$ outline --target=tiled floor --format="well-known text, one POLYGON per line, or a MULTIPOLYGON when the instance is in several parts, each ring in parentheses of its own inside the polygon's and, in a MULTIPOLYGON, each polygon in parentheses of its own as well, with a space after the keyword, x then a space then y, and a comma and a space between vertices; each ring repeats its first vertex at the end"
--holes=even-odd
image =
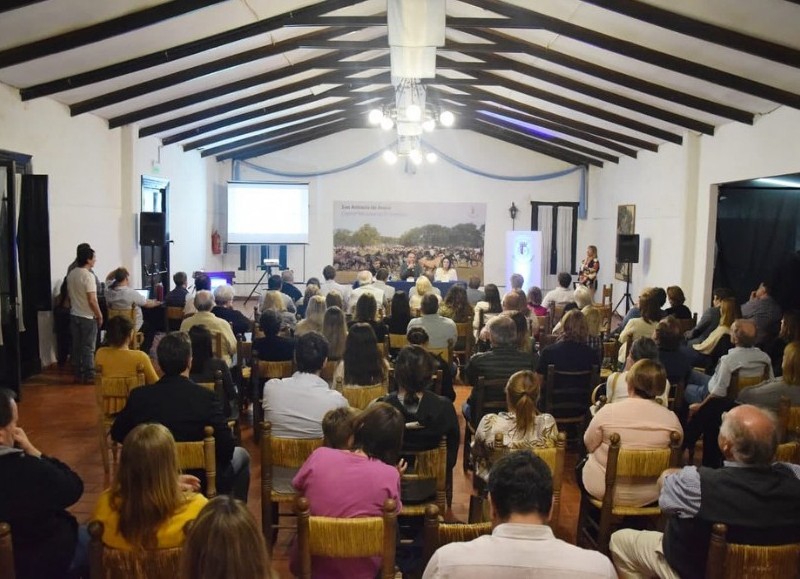
MULTIPOLYGON (((85 486, 83 498, 70 509, 82 523, 87 521, 100 493, 107 486, 98 449, 97 418, 93 386, 73 385, 70 374, 49 371, 27 381, 22 390, 22 399, 19 406, 20 423, 33 443, 43 452, 58 458, 68 464, 82 477, 85 486)), ((567 455, 561 513, 557 533, 563 539, 574 542, 578 511, 578 492, 574 477, 575 453, 567 455)), ((454 470, 454 497, 452 510, 445 519, 452 521, 467 521, 471 481, 470 476, 463 474, 459 452, 459 461, 454 470)), ((242 426, 243 443, 253 459, 249 500, 249 506, 260 524, 260 468, 258 448, 253 442, 252 429, 248 423, 242 426)), ((289 577, 287 561, 291 532, 282 532, 274 551, 273 566, 281 577, 289 577)), ((456 408, 460 408, 469 391, 467 387, 457 386, 456 408)))

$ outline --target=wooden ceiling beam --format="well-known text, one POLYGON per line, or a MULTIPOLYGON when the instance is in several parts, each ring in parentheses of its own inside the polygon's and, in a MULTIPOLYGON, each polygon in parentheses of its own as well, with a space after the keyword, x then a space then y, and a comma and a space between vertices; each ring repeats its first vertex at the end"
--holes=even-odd
POLYGON ((157 51, 152 53, 82 73, 35 85, 20 90, 23 100, 27 100, 93 84, 167 63, 258 35, 270 33, 280 29, 296 17, 322 14, 358 3, 363 0, 325 0, 304 8, 281 14, 204 38, 157 51))
POLYGON ((88 26, 0 51, 0 68, 8 67, 84 46, 139 29, 226 1, 227 0, 173 0, 88 26))
MULTIPOLYGON (((383 14, 367 16, 313 16, 296 18, 286 27, 301 26, 358 26, 365 28, 387 26, 387 16, 383 14)), ((522 29, 541 28, 536 22, 529 21, 520 21, 514 18, 490 18, 454 17, 446 16, 446 26, 455 26, 467 28, 481 28, 494 27, 499 28, 522 29)))
POLYGON ((553 49, 512 37, 509 34, 494 30, 474 30, 466 30, 471 35, 502 44, 507 50, 497 50, 497 52, 514 52, 523 53, 612 83, 671 102, 679 104, 725 118, 748 124, 753 124, 754 115, 750 112, 689 94, 605 67, 559 52, 553 49))
MULTIPOLYGON (((296 49, 299 39, 290 39, 185 69, 169 74, 78 102, 70 106, 70 111, 73 116, 115 104, 174 86, 241 65, 296 49)), ((313 36, 327 39, 345 33, 337 29, 314 30, 306 36, 313 36)))
POLYGON ((598 100, 673 124, 708 135, 714 135, 714 126, 710 124, 651 105, 636 100, 559 74, 501 56, 483 55, 483 60, 489 64, 500 66, 504 65, 508 67, 513 65, 515 71, 598 100))
POLYGON ((0 6, 0 13, 15 10, 31 5, 45 1, 46 0, 5 0, 0 6))
POLYGON ((741 33, 730 29, 673 12, 656 6, 633 0, 583 0, 585 2, 613 12, 675 32, 698 39, 800 69, 800 50, 741 33))
POLYGON ((351 120, 355 121, 355 119, 345 111, 341 111, 321 118, 310 119, 305 121, 299 122, 267 132, 262 133, 239 139, 213 147, 206 148, 201 151, 201 157, 207 157, 242 148, 289 135, 306 130, 318 128, 323 128, 329 124, 345 120, 351 120))
POLYGON ((263 144, 245 148, 217 155, 216 159, 218 162, 230 159, 242 160, 261 156, 299 145, 352 128, 349 121, 344 119, 319 128, 314 128, 296 133, 283 138, 274 139, 263 144))
POLYGON ((529 27, 539 27, 584 43, 630 58, 699 79, 780 104, 800 109, 800 95, 771 86, 740 76, 614 37, 527 9, 511 5, 501 0, 460 0, 465 3, 500 14, 516 21, 527 22, 529 27))
MULTIPOLYGON (((169 145, 232 125, 255 119, 284 110, 313 103, 321 99, 331 97, 351 96, 355 97, 364 96, 366 101, 392 92, 391 87, 368 93, 354 92, 347 88, 338 87, 316 94, 307 95, 276 104, 270 105, 219 120, 172 135, 162 138, 162 145, 169 145)), ((155 131, 154 134, 162 131, 155 131)))
POLYGON ((527 137, 515 132, 502 129, 485 122, 477 121, 471 121, 465 124, 464 128, 544 155, 558 159, 573 165, 591 165, 602 167, 604 162, 568 150, 545 143, 533 138, 527 137))

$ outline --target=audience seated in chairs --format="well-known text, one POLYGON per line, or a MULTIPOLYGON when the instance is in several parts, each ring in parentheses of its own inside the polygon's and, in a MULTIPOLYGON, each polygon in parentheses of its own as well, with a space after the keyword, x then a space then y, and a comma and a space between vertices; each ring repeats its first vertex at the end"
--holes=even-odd
POLYGON ((692 319, 692 311, 685 305, 685 296, 682 289, 678 286, 668 286, 666 290, 667 298, 670 305, 671 306, 664 311, 664 316, 673 316, 677 319, 682 320, 687 320, 692 319))
POLYGON ((270 569, 270 563, 264 538, 254 518, 244 503, 228 496, 223 495, 210 500, 201 510, 192 524, 184 544, 181 556, 181 577, 195 579, 225 579, 232 577, 239 579, 278 579, 278 575, 270 569))
POLYGON ((728 298, 733 298, 733 291, 728 288, 714 288, 712 298, 712 306, 705 310, 695 327, 685 333, 685 337, 689 346, 700 343, 707 338, 714 329, 718 326, 720 319, 720 305, 722 300, 728 298))
POLYGON ((617 576, 609 559, 598 552, 582 549, 555 538, 551 529, 547 524, 551 512, 553 497, 553 482, 549 467, 543 460, 527 450, 519 450, 503 457, 491 469, 488 484, 493 529, 491 534, 463 543, 451 543, 437 549, 426 568, 422 579, 432 579, 445 576, 466 579, 489 577, 501 579, 528 576, 586 578, 613 578, 617 576))
MULTIPOLYGON (((630 353, 627 358, 623 371, 612 373, 607 380, 606 385, 606 404, 618 402, 629 397, 630 388, 627 383, 627 375, 632 366, 641 360, 646 360, 659 361, 659 354, 657 346, 654 340, 648 337, 644 337, 638 339, 633 342, 630 353)), ((664 390, 656 394, 657 401, 664 406, 668 407, 668 397, 670 385, 667 380, 664 390)))
MULTIPOLYGON (((482 376, 486 379, 507 379, 514 373, 521 370, 533 370, 533 358, 531 354, 516 349, 516 328, 513 320, 506 316, 499 316, 490 320, 488 325, 491 347, 490 351, 473 355, 464 368, 463 377, 467 383, 474 388, 477 384, 478 377, 482 376)), ((467 421, 471 416, 471 408, 475 401, 472 393, 461 409, 467 421)))
MULTIPOLYGON (((653 320, 658 321, 667 314, 662 309, 667 300, 667 295, 665 289, 658 287, 646 288, 641 293, 647 293, 651 302, 653 302, 651 314, 653 320)), ((631 320, 642 317, 641 304, 636 304, 627 312, 621 324, 615 331, 615 335, 619 336, 620 333, 631 320)))
POLYGON ((619 341, 621 345, 618 357, 619 363, 624 363, 627 355, 627 341, 630 336, 634 339, 642 337, 652 337, 658 322, 661 318, 661 312, 658 302, 658 291, 661 288, 646 288, 641 294, 639 298, 639 316, 629 319, 625 324, 619 336, 619 341))
POLYGON ((473 323, 474 335, 477 341, 481 328, 481 318, 484 324, 488 324, 489 320, 502 312, 503 308, 498 287, 494 284, 486 284, 484 291, 484 300, 478 302, 474 307, 474 314, 473 323))
POLYGON ((259 321, 259 325, 264 335, 263 337, 254 339, 252 347, 253 356, 263 361, 284 361, 293 360, 296 343, 294 338, 281 336, 281 320, 279 314, 273 310, 266 310, 260 316, 259 321))
POLYGON ((205 326, 192 326, 188 333, 191 341, 192 351, 192 359, 189 378, 194 382, 199 383, 215 382, 217 373, 220 373, 222 380, 221 388, 214 391, 222 404, 223 413, 226 418, 238 418, 239 412, 239 397, 230 370, 223 360, 213 357, 212 334, 205 326))
POLYGON ((350 296, 348 313, 354 314, 356 312, 358 300, 364 295, 370 295, 374 300, 376 304, 376 312, 370 317, 363 317, 358 321, 367 321, 376 319, 379 311, 381 315, 385 312, 386 296, 383 290, 374 285, 372 273, 368 270, 358 271, 357 280, 358 287, 352 291, 350 296))
POLYGON ((738 316, 739 309, 734 298, 730 297, 719 300, 717 308, 718 316, 717 326, 710 332, 704 340, 691 345, 689 352, 691 356, 691 363, 695 366, 706 368, 712 371, 721 356, 727 353, 731 346, 731 327, 738 316))
POLYGON ((311 295, 304 309, 304 319, 297 323, 294 336, 298 337, 311 331, 322 332, 325 312, 327 308, 324 297, 319 295, 311 295))
POLYGON ((330 448, 342 450, 351 450, 353 443, 353 429, 355 419, 360 415, 361 411, 352 407, 349 406, 345 407, 339 407, 328 411, 323 418, 322 422, 323 440, 323 446, 330 448))
POLYGON ((233 308, 233 301, 235 294, 234 290, 229 284, 224 284, 217 287, 213 293, 215 301, 215 306, 211 311, 215 316, 224 320, 232 325, 233 333, 238 336, 242 336, 252 330, 252 322, 241 312, 233 308))
POLYGON ((721 469, 698 469, 692 466, 664 471, 659 480, 660 491, 659 504, 662 512, 669 516, 665 532, 621 530, 612 535, 610 549, 620 577, 651 577, 697 579, 704 578, 712 524, 721 523, 729 525, 729 541, 757 545, 773 545, 800 541, 800 466, 772 462, 777 448, 777 435, 774 417, 767 411, 746 404, 732 410, 723 419, 719 440, 726 462, 721 469))
POLYGON ((567 303, 575 301, 574 298, 574 293, 572 289, 570 289, 572 284, 572 276, 567 272, 562 272, 557 275, 558 287, 552 290, 546 294, 541 304, 550 311, 557 303, 567 303))
POLYGON ((263 406, 265 420, 271 422, 273 436, 280 438, 322 438, 322 419, 328 410, 349 405, 346 400, 339 392, 330 389, 326 381, 319 376, 327 358, 328 344, 324 336, 316 332, 310 332, 298 338, 295 351, 296 372, 292 377, 268 380, 263 388, 263 406))
POLYGON ((180 332, 188 332, 194 325, 203 325, 213 334, 221 334, 222 338, 222 358, 229 367, 232 363, 232 357, 236 354, 237 348, 237 340, 228 322, 210 313, 214 306, 214 298, 210 291, 203 290, 197 292, 194 298, 194 302, 197 313, 183 320, 180 327, 180 332))
POLYGON ((372 294, 366 293, 360 295, 354 305, 354 312, 352 320, 348 325, 359 323, 365 323, 371 326, 379 343, 383 343, 388 332, 386 324, 382 321, 378 319, 378 303, 372 294))
POLYGON ((101 367, 105 376, 124 376, 135 375, 139 364, 143 367, 146 384, 153 384, 159 380, 149 356, 143 351, 130 349, 131 336, 135 331, 134 324, 128 317, 117 316, 108 320, 106 324, 106 345, 98 349, 95 356, 95 365, 101 367))
MULTIPOLYGON (((389 404, 375 403, 353 420, 353 438, 352 451, 323 447, 315 450, 293 478, 292 486, 309 501, 312 516, 347 517, 380 516, 386 498, 396 501, 398 513, 402 506, 400 498, 400 474, 405 468, 404 463, 398 463, 403 436, 404 420, 401 414, 389 404)), ((315 558, 312 564, 317 577, 375 577, 381 565, 378 558, 343 559, 315 558)), ((296 575, 298 568, 297 551, 293 546, 290 568, 296 575)))
POLYGON ((455 322, 451 319, 442 316, 438 314, 439 302, 438 297, 433 294, 429 293, 422 297, 421 306, 421 316, 410 321, 407 328, 409 330, 415 327, 421 327, 425 329, 429 337, 429 347, 436 349, 442 349, 450 347, 454 345, 457 339, 457 330, 455 322))
POLYGON ((287 311, 285 300, 290 298, 278 290, 269 290, 262 295, 259 311, 263 312, 271 309, 278 313, 281 323, 281 333, 290 336, 295 332, 297 320, 294 311, 287 311))
POLYGON ((542 305, 543 297, 541 288, 532 285, 527 294, 528 308, 532 315, 539 317, 548 315, 548 309, 542 305))
MULTIPOLYGON (((588 455, 581 474, 582 487, 594 498, 602 501, 605 491, 606 465, 611 434, 616 433, 620 435, 622 446, 627 449, 664 449, 670 447, 671 433, 676 432, 682 436, 683 432, 678 417, 655 399, 664 395, 667 383, 665 369, 657 360, 643 359, 635 363, 625 374, 628 392, 626 397, 614 404, 606 405, 600 408, 590 423, 584 435, 584 442, 588 455)), ((650 485, 617 483, 614 505, 640 507, 654 503, 658 498, 658 489, 654 479, 650 485)))
POLYGON ((780 398, 784 396, 788 397, 792 406, 800 406, 800 341, 795 341, 788 344, 784 351, 782 359, 782 376, 766 382, 760 385, 747 388, 739 393, 737 401, 742 404, 751 404, 777 412, 779 405, 780 398))
MULTIPOLYGON (((323 320, 323 329, 321 333, 326 339, 328 343, 328 361, 336 361, 341 360, 344 354, 346 344, 347 330, 346 317, 341 307, 329 305, 325 313, 323 320)), ((335 294, 331 293, 328 297, 335 294)))
POLYGON ((391 303, 391 316, 384 320, 388 327, 389 334, 405 334, 409 323, 412 317, 406 293, 398 289, 395 293, 391 303))
POLYGON ((442 437, 446 437, 447 447, 447 488, 452 490, 452 469, 457 461, 460 433, 457 416, 450 400, 431 391, 431 378, 434 372, 434 358, 421 346, 411 345, 402 349, 395 363, 394 379, 398 390, 382 399, 400 411, 406 424, 417 423, 418 427, 406 429, 403 441, 403 448, 407 450, 424 450, 436 448, 442 437))
POLYGON ((142 312, 142 308, 152 308, 160 306, 161 302, 145 298, 137 291, 129 286, 129 271, 124 267, 120 267, 109 273, 105 294, 106 304, 109 309, 122 310, 127 310, 135 305, 135 328, 137 332, 141 331, 145 337, 141 349, 147 352, 152 344, 157 329, 149 323, 145 323, 142 312))
MULTIPOLYGON (((442 372, 441 391, 441 395, 453 401, 455 400, 456 394, 453 386, 456 369, 455 363, 446 361, 439 353, 434 354, 430 353, 435 360, 436 368, 442 372)), ((407 335, 408 344, 421 346, 427 350, 429 346, 429 338, 427 333, 424 328, 417 326, 410 329, 407 335)))
POLYGON ((65 464, 54 458, 42 454, 29 440, 24 430, 17 425, 18 411, 13 392, 0 387, 0 521, 10 525, 13 538, 13 556, 17 579, 35 579, 66 576, 69 569, 78 570, 86 564, 86 539, 79 545, 78 524, 74 516, 65 510, 80 499, 84 489, 82 479, 65 464))
POLYGON ((371 325, 363 322, 357 322, 351 326, 347 335, 343 359, 338 363, 334 372, 334 381, 341 378, 343 386, 358 386, 367 387, 387 383, 389 364, 378 348, 378 341, 371 325))
POLYGON ((584 314, 579 310, 575 309, 566 313, 562 321, 563 332, 555 343, 544 348, 541 352, 536 370, 540 384, 544 379, 547 373, 548 366, 552 364, 558 372, 580 372, 591 371, 593 366, 597 366, 597 356, 595 351, 587 345, 588 326, 584 314))
POLYGON ((90 520, 103 523, 102 541, 105 546, 122 551, 165 549, 182 546, 185 537, 183 528, 186 522, 195 519, 207 500, 200 492, 200 480, 193 476, 179 473, 176 443, 169 430, 161 424, 139 424, 125 436, 118 469, 111 488, 101 494, 90 520))
POLYGON ((178 307, 182 308, 185 306, 189 292, 187 288, 187 273, 180 271, 173 274, 173 281, 175 285, 175 288, 167 293, 164 300, 165 307, 178 307))
POLYGON ((487 480, 492 466, 490 462, 497 434, 503 435, 503 446, 513 450, 522 449, 555 447, 557 441, 558 431, 554 418, 546 413, 540 414, 538 408, 540 388, 533 372, 529 370, 515 372, 510 378, 505 389, 508 411, 496 414, 492 413, 484 415, 481 419, 472 442, 472 452, 475 476, 487 480))
POLYGON ((114 441, 121 443, 132 429, 140 424, 153 422, 162 424, 169 429, 176 441, 181 442, 203 440, 205 426, 213 426, 216 449, 218 489, 222 493, 231 493, 237 498, 246 502, 250 479, 250 456, 244 448, 235 447, 233 435, 225 419, 222 409, 222 404, 216 394, 188 379, 192 354, 190 338, 183 332, 173 332, 165 336, 159 343, 157 350, 158 361, 164 375, 156 384, 138 387, 131 391, 126 405, 117 416, 111 429, 111 436, 114 441))
POLYGON ((658 348, 658 359, 666 369, 668 382, 674 385, 681 383, 686 384, 692 368, 690 359, 682 348, 682 336, 680 327, 676 318, 670 315, 660 320, 654 333, 653 338, 658 348))

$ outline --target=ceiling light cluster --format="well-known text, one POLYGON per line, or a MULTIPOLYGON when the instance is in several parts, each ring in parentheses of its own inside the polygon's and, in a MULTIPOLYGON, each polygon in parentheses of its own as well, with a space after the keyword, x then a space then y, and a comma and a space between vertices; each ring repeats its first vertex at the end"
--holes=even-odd
POLYGON ((396 163, 399 157, 406 157, 415 165, 421 164, 424 159, 431 163, 436 162, 436 154, 432 152, 423 155, 421 137, 424 132, 431 132, 439 125, 446 127, 452 127, 456 118, 450 110, 439 110, 427 105, 425 87, 418 79, 402 78, 395 86, 395 105, 375 108, 369 112, 368 119, 372 125, 378 125, 387 131, 397 128, 397 141, 396 150, 387 149, 382 157, 390 164, 396 163))

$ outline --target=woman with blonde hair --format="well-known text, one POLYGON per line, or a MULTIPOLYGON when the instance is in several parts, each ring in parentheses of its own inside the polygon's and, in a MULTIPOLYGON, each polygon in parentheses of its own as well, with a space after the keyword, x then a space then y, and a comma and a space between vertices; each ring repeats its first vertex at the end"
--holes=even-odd
POLYGON ((180 474, 174 438, 167 428, 159 424, 139 424, 126 436, 122 447, 118 469, 112 487, 101 494, 91 519, 104 523, 102 542, 108 547, 125 551, 180 547, 184 541, 184 525, 195 518, 208 500, 197 492, 201 482, 194 476, 180 474))
POLYGON ((308 302, 305 312, 305 318, 296 324, 295 337, 298 337, 310 331, 322 332, 322 328, 324 319, 325 312, 327 308, 324 297, 320 295, 313 295, 308 302))
POLYGON ((181 579, 269 579, 278 576, 270 570, 269 558, 263 536, 254 518, 244 503, 230 496, 222 495, 211 500, 201 511, 192 525, 182 552, 181 561, 181 579))
POLYGON ((339 360, 343 357, 346 345, 347 335, 347 331, 346 318, 342 309, 336 306, 332 306, 327 308, 323 318, 323 324, 322 333, 329 343, 328 360, 339 360))
POLYGON ((712 361, 716 365, 716 361, 712 359, 715 351, 723 338, 727 336, 728 340, 721 347, 725 354, 730 346, 731 327, 733 323, 739 316, 739 307, 734 297, 725 298, 720 301, 720 320, 718 326, 710 333, 706 339, 699 343, 692 346, 696 354, 695 358, 691 361, 698 366, 710 366, 712 361))
POLYGON ((544 413, 540 414, 537 407, 540 395, 540 388, 534 372, 527 370, 515 372, 510 378, 505 388, 507 404, 509 411, 496 414, 487 414, 481 419, 472 443, 472 452, 475 459, 475 474, 486 481, 492 465, 490 459, 497 434, 502 434, 504 446, 513 450, 555 447, 558 432, 555 420, 550 414, 544 413))
POLYGON ((744 404, 751 404, 769 409, 778 412, 779 401, 782 396, 788 397, 793 406, 800 405, 800 341, 793 341, 786 346, 783 353, 782 366, 782 376, 765 382, 760 385, 744 389, 740 392, 737 402, 744 404))
POLYGON ((293 334, 296 328, 296 318, 294 314, 286 310, 286 306, 282 293, 276 290, 269 290, 264 294, 260 310, 262 313, 268 309, 277 312, 281 320, 281 334, 293 334))
POLYGON ((660 317, 660 309, 657 300, 656 292, 658 288, 647 288, 640 294, 639 301, 639 309, 642 317, 637 318, 631 318, 626 324, 619 336, 620 347, 618 358, 619 363, 624 364, 627 356, 627 338, 632 336, 633 340, 642 337, 649 337, 653 335, 660 317))
POLYGON ((437 294, 429 278, 423 275, 417 278, 414 288, 410 294, 409 305, 412 311, 413 312, 420 309, 422 299, 426 294, 431 293, 435 295, 440 302, 442 298, 437 294))

